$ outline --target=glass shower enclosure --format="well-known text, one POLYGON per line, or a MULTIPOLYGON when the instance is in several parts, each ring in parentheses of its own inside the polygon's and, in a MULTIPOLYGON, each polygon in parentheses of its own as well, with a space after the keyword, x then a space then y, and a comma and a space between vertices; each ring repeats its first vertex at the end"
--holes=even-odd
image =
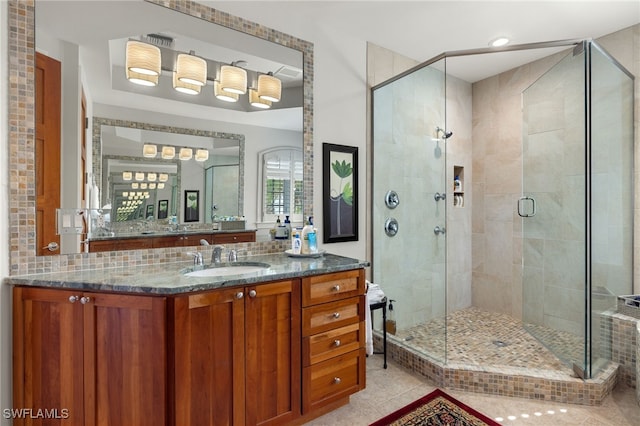
MULTIPOLYGON (((568 41, 515 46, 511 50, 564 46, 569 52, 522 92, 522 194, 504 214, 519 219, 513 231, 521 237, 522 321, 525 329, 584 379, 593 376, 610 358, 610 326, 606 316, 615 306, 616 295, 631 292, 633 269, 633 76, 593 41, 568 41)), ((474 204, 471 173, 455 163, 451 154, 460 124, 451 104, 465 98, 451 92, 455 78, 447 73, 447 62, 466 55, 484 55, 490 60, 492 48, 445 53, 372 88, 373 187, 372 192, 372 281, 381 285, 388 297, 394 300, 391 315, 398 331, 391 339, 410 348, 417 332, 403 333, 428 321, 430 334, 421 338, 429 343, 413 349, 438 362, 447 364, 447 311, 456 308, 451 296, 461 292, 458 265, 462 262, 472 263, 477 252, 471 250, 471 228, 456 207, 485 208, 474 204)))

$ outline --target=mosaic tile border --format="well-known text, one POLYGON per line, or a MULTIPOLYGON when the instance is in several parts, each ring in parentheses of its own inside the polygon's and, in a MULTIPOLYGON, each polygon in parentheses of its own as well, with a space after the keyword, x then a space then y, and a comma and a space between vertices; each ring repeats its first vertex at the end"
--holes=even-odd
MULTIPOLYGON (((594 378, 585 381, 554 372, 516 368, 494 368, 483 366, 474 366, 450 364, 445 365, 438 361, 433 360, 407 346, 387 340, 387 357, 410 371, 422 376, 442 387, 478 393, 585 405, 600 405, 616 384, 618 377, 618 364, 610 363, 594 378)), ((374 347, 379 351, 382 347, 382 339, 379 331, 374 331, 374 347)))
MULTIPOLYGON (((9 89, 9 141, 10 275, 90 269, 123 265, 142 265, 178 259, 185 249, 179 248, 49 256, 45 257, 36 256, 35 211, 35 168, 34 151, 35 131, 34 124, 35 0, 8 0, 9 89)), ((313 44, 236 16, 187 0, 144 0, 150 3, 171 9, 267 40, 300 51, 303 55, 303 83, 304 211, 305 216, 313 215, 313 95, 314 61, 313 44)), ((245 243, 248 253, 259 254, 281 251, 285 249, 281 242, 259 242, 255 243, 245 243)))

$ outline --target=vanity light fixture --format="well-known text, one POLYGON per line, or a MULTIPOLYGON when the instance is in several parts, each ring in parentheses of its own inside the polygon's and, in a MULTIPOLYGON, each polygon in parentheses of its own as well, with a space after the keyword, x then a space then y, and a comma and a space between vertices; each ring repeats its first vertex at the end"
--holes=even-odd
POLYGON ((260 98, 257 91, 253 89, 249 89, 249 101, 251 105, 251 106, 262 109, 267 109, 271 107, 271 101, 263 99, 260 98))
POLYGON ((195 160, 201 162, 207 161, 209 157, 209 151, 205 149, 197 149, 195 155, 195 160))
POLYGON ((179 152, 179 159, 184 161, 189 160, 192 158, 193 154, 193 152, 191 148, 188 148, 184 147, 186 148, 181 148, 179 152))
POLYGON ((221 86, 220 87, 220 82, 216 80, 214 83, 214 95, 217 99, 228 102, 237 102, 239 99, 239 94, 223 90, 221 86))
POLYGON ((131 181, 133 177, 133 176, 132 172, 126 171, 122 173, 122 179, 125 181, 131 181))
POLYGON ((257 91, 260 99, 265 100, 272 102, 279 102, 281 97, 281 82, 278 78, 274 77, 272 71, 267 74, 263 74, 259 75, 258 80, 258 87, 257 91))
POLYGON ((147 180, 150 182, 155 182, 157 179, 157 174, 154 172, 149 172, 147 175, 147 180))
POLYGON ((162 159, 173 159, 175 156, 175 147, 171 146, 163 146, 161 154, 162 159))
POLYGON ((173 71, 173 87, 176 91, 187 94, 192 95, 196 95, 200 93, 202 86, 194 84, 192 84, 182 81, 177 78, 177 73, 173 71))
POLYGON ((225 91, 238 94, 245 94, 247 90, 247 74, 246 70, 237 66, 241 62, 234 62, 230 65, 222 65, 220 69, 220 82, 221 88, 225 91))
POLYGON ((496 38, 491 41, 490 40, 489 46, 492 47, 500 47, 505 45, 509 43, 510 39, 507 37, 502 36, 496 38))
POLYGON ((157 154, 157 146, 154 144, 144 144, 143 147, 143 157, 152 158, 154 158, 157 154))
POLYGON ((135 180, 139 182, 144 181, 145 177, 144 173, 142 172, 136 172, 135 175, 135 180))
POLYGON ((161 70, 161 53, 159 47, 149 44, 134 40, 129 40, 126 44, 126 67, 125 65, 127 79, 133 83, 150 86, 156 86, 161 70))
POLYGON ((158 177, 158 180, 161 182, 167 182, 168 180, 168 174, 166 173, 160 173, 158 177))
POLYGON ((192 85, 201 86, 205 86, 207 79, 207 64, 205 60, 195 55, 193 51, 188 54, 183 53, 177 55, 176 68, 175 74, 178 81, 192 85))

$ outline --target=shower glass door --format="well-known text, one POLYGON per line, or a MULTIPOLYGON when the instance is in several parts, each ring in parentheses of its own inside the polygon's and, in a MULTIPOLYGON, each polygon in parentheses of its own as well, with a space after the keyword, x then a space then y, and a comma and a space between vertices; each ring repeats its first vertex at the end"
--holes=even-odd
MULTIPOLYGON (((373 282, 380 285, 388 298, 393 300, 393 311, 388 313, 395 323, 396 332, 388 337, 437 361, 445 362, 446 338, 446 240, 445 235, 447 198, 445 180, 446 148, 445 133, 437 128, 445 129, 445 73, 436 68, 436 63, 374 88, 372 92, 373 102, 373 196, 372 204, 373 248, 372 262, 373 282), (398 206, 385 201, 397 194, 398 206)), ((381 326, 378 315, 374 320, 374 327, 379 330, 381 326)))
POLYGON ((585 68, 586 54, 584 49, 575 49, 543 75, 523 92, 523 156, 522 197, 517 204, 518 214, 522 217, 523 307, 523 324, 527 330, 566 364, 575 365, 582 370, 586 369, 587 320, 586 285, 588 277, 587 268, 587 205, 587 177, 585 68))

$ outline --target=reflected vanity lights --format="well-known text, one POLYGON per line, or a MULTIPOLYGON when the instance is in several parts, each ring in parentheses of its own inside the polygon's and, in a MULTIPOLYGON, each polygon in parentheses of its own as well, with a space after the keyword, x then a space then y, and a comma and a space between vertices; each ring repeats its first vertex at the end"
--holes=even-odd
MULTIPOLYGON (((193 50, 188 53, 176 52, 175 69, 164 69, 172 73, 172 85, 175 90, 190 95, 198 95, 209 80, 213 82, 213 90, 215 98, 227 102, 237 102, 240 95, 246 94, 249 90, 250 104, 256 108, 267 109, 271 107, 273 102, 279 102, 281 98, 282 88, 281 80, 275 77, 272 72, 264 73, 257 73, 257 82, 252 82, 256 87, 248 86, 248 74, 246 69, 247 61, 236 61, 229 64, 222 64, 218 62, 197 56, 193 50), (208 68, 218 71, 216 78, 208 78, 208 68)), ((126 44, 126 78, 133 83, 146 86, 157 86, 162 70, 162 52, 158 46, 138 40, 128 40, 126 44)), ((152 35, 149 39, 166 37, 158 35, 152 35)), ((150 145, 148 155, 155 156, 150 145)), ((167 41, 174 41, 168 37, 167 41)))

